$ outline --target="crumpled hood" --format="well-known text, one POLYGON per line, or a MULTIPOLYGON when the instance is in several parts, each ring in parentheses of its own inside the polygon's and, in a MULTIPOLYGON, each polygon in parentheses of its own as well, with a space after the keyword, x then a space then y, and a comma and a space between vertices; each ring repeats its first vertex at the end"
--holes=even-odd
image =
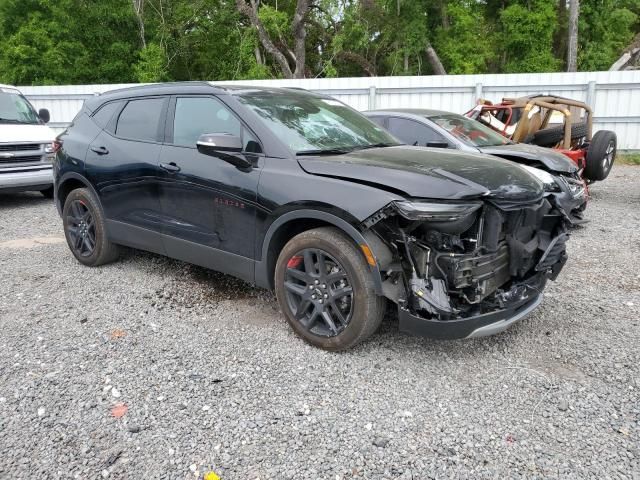
POLYGON ((515 143, 506 145, 485 147, 477 148, 483 153, 508 158, 512 158, 516 157, 521 160, 541 163, 550 171, 564 173, 575 173, 578 169, 577 165, 566 156, 552 149, 529 144, 515 143))
POLYGON ((332 156, 298 157, 299 164, 307 173, 343 179, 376 186, 412 197, 438 199, 469 199, 485 196, 501 200, 529 202, 539 200, 543 194, 543 186, 537 179, 516 163, 485 155, 432 148, 399 146, 356 151, 348 154, 332 156))
POLYGON ((0 143, 17 143, 21 142, 42 143, 52 143, 56 136, 55 132, 50 128, 45 125, 33 124, 12 124, 0 123, 0 143))

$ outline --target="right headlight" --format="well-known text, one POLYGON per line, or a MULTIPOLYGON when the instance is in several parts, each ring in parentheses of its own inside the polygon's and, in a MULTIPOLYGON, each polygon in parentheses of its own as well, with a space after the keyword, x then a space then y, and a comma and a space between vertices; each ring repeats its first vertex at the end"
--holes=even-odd
POLYGON ((565 184, 571 193, 574 198, 578 198, 584 196, 585 192, 585 184, 583 180, 578 178, 574 178, 565 176, 559 176, 560 180, 565 184))
POLYGON ((407 219, 412 220, 449 221, 455 221, 466 217, 480 208, 483 204, 479 202, 453 203, 443 203, 424 201, 396 201, 394 203, 401 215, 407 219))
POLYGON ((543 183, 545 191, 555 192, 560 191, 560 188, 556 181, 555 177, 547 171, 527 165, 520 165, 525 169, 543 183))

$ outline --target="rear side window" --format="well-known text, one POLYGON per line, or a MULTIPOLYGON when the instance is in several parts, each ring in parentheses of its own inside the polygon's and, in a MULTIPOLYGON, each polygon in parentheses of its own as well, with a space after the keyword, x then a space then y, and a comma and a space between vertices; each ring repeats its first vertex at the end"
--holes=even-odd
POLYGON ((163 105, 165 101, 163 98, 152 98, 148 99, 134 100, 128 102, 119 117, 116 128, 116 135, 124 138, 145 141, 158 141, 159 124, 162 114, 163 105))
POLYGON ((105 128, 115 113, 119 108, 121 106, 121 102, 112 102, 104 105, 95 113, 94 113, 92 117, 95 123, 102 128, 105 128))
POLYGON ((394 117, 389 118, 388 128, 391 133, 408 145, 423 146, 430 142, 445 142, 446 139, 429 127, 412 120, 394 117))
POLYGON ((184 97, 176 99, 173 135, 175 145, 182 146, 195 147, 198 137, 203 134, 218 133, 226 133, 241 136, 241 125, 239 121, 223 103, 211 97, 184 97))

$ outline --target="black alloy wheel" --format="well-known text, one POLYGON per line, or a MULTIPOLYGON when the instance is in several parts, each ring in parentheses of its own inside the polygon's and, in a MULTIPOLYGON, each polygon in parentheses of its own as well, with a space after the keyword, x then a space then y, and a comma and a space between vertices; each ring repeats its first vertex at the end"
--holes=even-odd
POLYGON ((76 199, 71 202, 67 217, 67 229, 70 239, 70 245, 74 253, 82 257, 90 257, 96 248, 96 232, 94 218, 91 212, 85 203, 81 199, 76 199))
POLYGON ((64 231, 68 246, 76 259, 84 265, 94 267, 114 261, 119 256, 119 247, 109 240, 106 229, 106 224, 99 201, 93 193, 88 188, 79 188, 70 192, 64 200, 62 215, 64 231))
POLYGON ((275 267, 274 284, 278 301, 288 323, 297 335, 314 346, 331 351, 345 350, 369 338, 379 327, 385 311, 386 299, 377 294, 373 275, 363 253, 356 243, 339 229, 332 227, 320 227, 302 232, 289 240, 279 253, 275 267))
POLYGON ((338 335, 345 329, 351 320, 353 313, 353 289, 347 273, 342 265, 328 253, 320 249, 307 248, 297 253, 288 260, 286 269, 284 286, 287 292, 287 302, 296 319, 305 329, 318 336, 331 337, 338 335))

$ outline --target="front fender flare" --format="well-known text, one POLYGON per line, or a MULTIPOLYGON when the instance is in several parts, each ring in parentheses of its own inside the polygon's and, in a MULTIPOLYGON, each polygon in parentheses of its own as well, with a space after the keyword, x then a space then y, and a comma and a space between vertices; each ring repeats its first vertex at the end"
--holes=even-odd
MULTIPOLYGON (((273 289, 273 281, 269 272, 268 259, 269 246, 273 237, 280 227, 293 220, 300 219, 311 219, 324 221, 338 228, 345 233, 359 246, 365 245, 375 252, 369 244, 361 232, 348 222, 330 213, 316 210, 306 209, 301 209, 288 212, 277 219, 271 224, 265 235, 262 247, 262 253, 261 260, 255 263, 255 281, 258 286, 269 289, 273 289)), ((377 261, 375 266, 368 265, 373 277, 375 290, 378 295, 382 295, 382 278, 377 261)))

